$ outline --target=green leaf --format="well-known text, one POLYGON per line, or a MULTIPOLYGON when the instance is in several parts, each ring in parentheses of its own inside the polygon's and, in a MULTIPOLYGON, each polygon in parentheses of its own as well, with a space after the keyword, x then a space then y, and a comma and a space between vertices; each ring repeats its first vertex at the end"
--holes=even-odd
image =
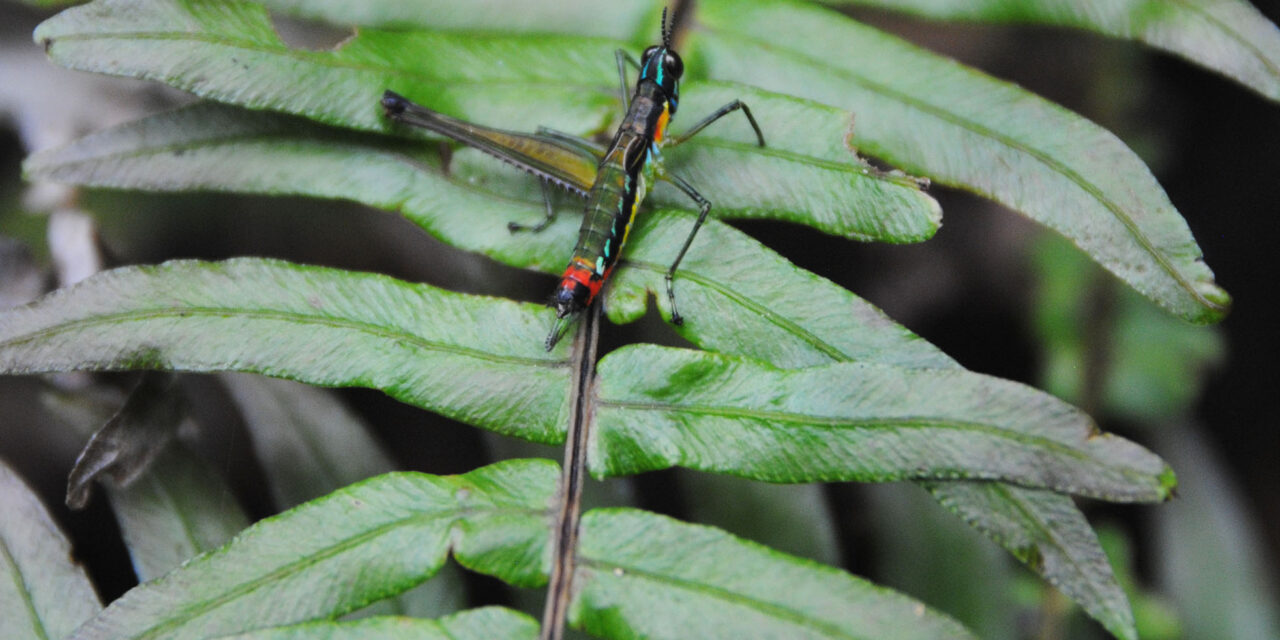
POLYGON ((968 483, 948 483, 945 493, 938 492, 939 484, 931 483, 924 484, 945 507, 992 538, 998 540, 1017 557, 1082 607, 1119 639, 1137 640, 1137 633, 1127 597, 1116 581, 1112 568, 1101 548, 1096 534, 1070 499, 1064 496, 1002 484, 972 482, 968 483))
MULTIPOLYGON (((517 310, 519 306, 444 293, 383 278, 253 260, 217 264, 181 263, 114 271, 13 314, 0 338, 0 364, 13 373, 88 368, 168 367, 177 369, 258 371, 327 384, 366 384, 423 407, 535 439, 555 433, 553 423, 540 430, 518 426, 557 414, 546 407, 563 405, 564 369, 541 353, 533 335, 541 331, 528 315, 503 318, 497 309, 517 310), (430 357, 452 372, 470 370, 496 380, 481 393, 471 384, 429 376, 430 357), (359 356, 376 356, 383 369, 360 363, 348 348, 317 354, 311 344, 367 344, 359 356), (471 308, 495 307, 482 321, 471 308), (491 389, 511 387, 512 392, 493 397, 491 389), (425 334, 428 314, 438 335, 425 334), (507 405, 510 397, 521 397, 521 404, 507 405), (298 365, 303 348, 309 358, 298 365), (483 323, 493 324, 487 338, 483 323)), ((975 374, 850 364, 788 373, 706 355, 634 349, 608 357, 601 365, 601 394, 609 409, 602 414, 595 459, 598 472, 621 473, 676 464, 717 471, 730 470, 773 481, 928 478, 995 478, 1120 499, 1161 499, 1168 489, 1160 461, 1125 440, 1091 436, 1092 424, 1079 412, 1025 387, 975 374), (757 434, 762 438, 779 424, 805 423, 808 435, 789 446, 832 448, 831 436, 896 448, 947 434, 977 448, 926 447, 873 463, 833 451, 800 469, 786 463, 788 446, 691 447, 673 456, 665 442, 691 414, 700 428, 759 428, 756 419, 775 425, 757 434), (775 415, 755 398, 718 394, 716 385, 755 377, 779 404, 775 415), (829 389, 834 386, 881 390, 835 402, 803 393, 814 380, 826 380, 818 389, 829 389), (706 404, 753 418, 735 420, 696 409, 706 404), (673 404, 642 411, 626 407, 669 397, 673 404), (994 395, 979 407, 962 401, 970 394, 994 395), (1031 462, 1026 456, 1053 457, 1065 468, 1031 462), (671 390, 674 384, 694 386, 685 398, 671 390), (888 420, 884 430, 868 430, 868 424, 888 420)))
MULTIPOLYGON (((678 331, 687 339, 705 348, 745 355, 787 367, 808 366, 845 358, 886 362, 908 366, 936 366, 952 362, 944 353, 894 322, 874 306, 828 280, 800 268, 729 225, 709 220, 699 232, 674 277, 674 286, 685 321, 678 331)), ((669 317, 664 281, 666 271, 694 222, 689 216, 667 211, 654 211, 632 231, 622 263, 607 294, 606 309, 610 319, 622 323, 642 316, 650 293, 657 293, 656 304, 669 317)))
MULTIPOLYGON (((691 320, 692 328, 686 333, 706 343, 717 343, 795 362, 823 362, 834 358, 861 357, 916 366, 924 365, 945 366, 950 360, 855 297, 832 284, 795 268, 777 257, 765 262, 762 270, 744 259, 714 260, 714 251, 707 251, 707 264, 714 266, 719 279, 714 291, 728 295, 722 299, 748 305, 749 311, 725 315, 734 320, 724 325, 691 320), (761 296, 760 301, 775 296, 787 296, 780 310, 760 314, 760 305, 732 288, 736 276, 742 279, 747 292, 761 296), (779 335, 784 339, 753 339, 759 323, 784 329, 779 335)), ((712 225, 705 234, 721 228, 727 236, 712 236, 709 245, 725 252, 741 245, 744 255, 749 256, 753 241, 736 242, 742 235, 722 225, 712 225)), ((616 284, 620 291, 628 276, 644 269, 656 284, 663 268, 656 265, 652 270, 640 264, 640 269, 621 270, 616 284)), ((696 291, 687 280, 681 280, 681 297, 696 291)), ((656 224, 651 228, 663 233, 673 233, 669 224, 656 224)), ((948 482, 937 492, 945 492, 948 482)))
MULTIPOLYGON (((399 209, 410 219, 449 244, 488 255, 508 264, 555 273, 562 271, 580 221, 567 211, 542 233, 513 235, 505 227, 511 220, 536 221, 543 213, 536 181, 512 171, 491 176, 477 188, 477 174, 460 171, 448 177, 433 167, 434 158, 415 146, 384 139, 351 136, 289 118, 240 111, 214 105, 199 105, 91 135, 63 148, 33 156, 25 163, 28 176, 100 186, 165 190, 211 189, 352 199, 380 208, 399 209)), ((843 288, 798 268, 730 226, 709 219, 677 272, 677 292, 687 312, 683 335, 709 348, 729 349, 791 367, 822 363, 841 356, 904 364, 939 364, 952 362, 946 356, 843 288)), ((631 321, 644 313, 649 291, 664 291, 663 275, 694 221, 688 214, 658 211, 645 214, 631 234, 623 262, 608 293, 607 308, 614 321, 631 321)), ((826 148, 811 142, 805 151, 819 158, 843 152, 842 142, 826 148)), ((665 295, 657 303, 665 308, 665 295)))
POLYGON ((575 578, 576 597, 569 612, 571 623, 601 637, 688 638, 911 638, 973 638, 960 624, 902 595, 871 584, 842 571, 771 550, 709 527, 681 523, 663 516, 629 509, 599 509, 583 514, 575 578))
POLYGON ((788 2, 726 2, 722 0, 700 3, 701 30, 690 52, 715 78, 740 81, 855 111, 857 119, 857 141, 861 149, 904 169, 990 197, 1059 232, 1132 287, 1175 314, 1197 323, 1219 321, 1229 305, 1229 296, 1216 285, 1189 230, 1145 165, 1117 137, 1072 113, 1016 87, 954 63, 824 9, 788 2))
POLYGON ((347 622, 325 620, 260 630, 224 637, 224 640, 424 640, 452 640, 537 639, 539 629, 537 621, 522 613, 500 607, 484 607, 461 612, 435 620, 386 616, 347 622))
MULTIPOLYGON (((356 482, 394 470, 394 463, 381 449, 364 423, 329 391, 289 381, 246 374, 228 373, 219 377, 241 410, 255 452, 269 481, 269 486, 278 508, 288 508, 356 482)), ((452 565, 445 565, 438 574, 420 586, 359 613, 370 615, 377 613, 434 617, 458 610, 465 604, 461 577, 452 565)))
POLYGON ((0 520, 0 636, 12 640, 62 638, 102 608, 82 568, 72 562, 69 544, 37 497, 7 464, 0 462, 0 505, 4 505, 4 515, 0 520))
MULTIPOLYGON (((754 241, 738 242, 735 231, 720 237, 720 227, 709 227, 700 233, 710 241, 695 244, 677 276, 681 304, 690 310, 682 334, 704 347, 765 360, 779 366, 811 365, 828 362, 859 361, 914 367, 960 367, 931 345, 902 328, 844 289, 795 267, 771 253, 758 263, 745 260, 754 241), (719 317, 705 312, 737 303, 747 306, 750 312, 719 317), (706 276, 727 286, 698 286, 706 276)), ((1120 607, 1124 596, 1107 566, 1095 563, 1103 552, 1070 498, 1046 491, 983 483, 973 486, 966 482, 934 482, 927 485, 934 498, 1009 551, 1076 601, 1122 639, 1133 633, 1121 631, 1127 616, 1120 607), (1044 521, 1068 528, 1051 536, 1043 528, 1044 521), (1038 558, 1059 559, 1051 562, 1030 562, 1038 558)), ((611 315, 643 312, 644 286, 657 289, 662 272, 661 263, 633 263, 634 267, 617 272, 609 301, 611 315), (628 306, 616 303, 625 296, 628 306)), ((678 219, 638 228, 636 246, 668 246, 679 239, 685 228, 678 219)))
MULTIPOLYGON (((225 479, 178 440, 169 444, 139 478, 124 488, 107 481, 104 486, 138 579, 144 581, 159 577, 198 554, 218 547, 249 524, 249 520, 236 502, 227 498, 232 492, 225 479)), ((72 393, 47 393, 42 396, 43 406, 86 438, 108 421, 124 402, 123 395, 97 387, 72 393)))
POLYGON ((676 465, 776 482, 885 481, 908 479, 995 479, 1119 501, 1156 501, 1166 499, 1174 483, 1172 473, 1159 458, 1132 442, 1099 432, 1086 415, 1043 392, 1009 381, 955 369, 911 369, 859 363, 841 363, 798 370, 780 370, 761 363, 702 352, 635 345, 611 352, 599 365, 597 414, 589 450, 590 467, 598 475, 628 474, 676 465))
POLYGON ((527 305, 450 293, 377 275, 301 266, 268 260, 240 259, 219 263, 179 261, 153 267, 125 268, 107 272, 5 314, 0 325, 0 372, 27 373, 82 369, 152 369, 255 372, 329 386, 366 386, 381 389, 392 397, 469 423, 542 442, 560 441, 567 407, 568 370, 542 350, 542 336, 551 320, 527 305))
MULTIPOLYGON (((158 80, 203 96, 251 108, 282 111, 349 128, 421 136, 385 120, 377 99, 389 88, 441 111, 487 125, 532 132, 538 125, 581 133, 600 132, 619 111, 614 41, 580 37, 499 35, 464 33, 363 31, 336 51, 294 51, 279 41, 261 7, 200 0, 102 0, 87 8, 67 10, 40 26, 36 33, 54 61, 72 68, 158 80)), ((908 177, 875 171, 843 146, 851 117, 847 112, 755 89, 720 84, 703 92, 696 86, 684 88, 681 112, 700 116, 738 97, 748 103, 770 130, 766 150, 744 142, 745 122, 719 124, 683 148, 671 151, 671 169, 693 179, 721 216, 776 218, 800 222, 852 238, 910 242, 928 239, 939 225, 939 206, 908 177)), ((689 199, 671 189, 665 200, 692 209, 689 199)))
POLYGON ((538 5, 537 11, 529 11, 530 5, 524 0, 487 0, 482 3, 459 4, 451 0, 369 0, 358 2, 343 0, 261 0, 269 9, 286 15, 338 24, 391 29, 437 29, 451 31, 485 31, 507 33, 550 33, 575 34, 625 40, 635 39, 639 33, 642 41, 652 40, 661 10, 650 0, 616 0, 606 3, 589 0, 561 0, 555 3, 538 5))
POLYGON ((94 638, 207 637, 343 614, 413 586, 438 571, 451 549, 460 563, 520 585, 534 585, 545 580, 546 511, 554 494, 558 470, 547 461, 516 461, 491 465, 463 475, 439 477, 416 473, 391 473, 349 487, 253 525, 222 548, 191 561, 166 576, 133 589, 79 629, 73 637, 80 640, 94 638))
MULTIPOLYGON (((703 347, 764 360, 781 367, 847 361, 862 361, 913 367, 959 367, 951 359, 842 288, 795 267, 772 253, 749 260, 757 246, 726 227, 709 226, 699 234, 708 241, 695 243, 677 276, 681 304, 691 310, 681 333, 703 347), (735 304, 745 305, 747 313, 716 315, 713 311, 735 304)), ((1124 630, 1123 594, 1107 566, 1096 562, 1103 552, 1070 498, 1047 491, 991 484, 952 481, 926 484, 934 498, 999 544, 1082 605, 1084 609, 1123 639, 1134 632, 1124 630), (1042 526, 1047 521, 1066 528, 1061 534, 1048 535, 1042 526), (1057 559, 1049 562, 1030 562, 1038 558, 1057 559)), ((632 257, 631 267, 616 273, 608 308, 612 316, 643 313, 646 287, 659 291, 662 262, 638 262, 632 257)), ((663 247, 678 243, 688 228, 682 220, 655 213, 655 223, 637 228, 635 247, 663 247)))
POLYGON ((1255 8, 1242 0, 1017 0, 823 0, 830 3, 875 6, 939 20, 1033 23, 1073 27, 1119 38, 1134 39, 1184 58, 1230 77, 1273 100, 1280 100, 1280 31, 1255 8))
MULTIPOLYGON (((850 145, 854 114, 737 83, 703 81, 681 90, 680 118, 671 125, 675 132, 737 99, 748 105, 763 128, 767 146, 760 149, 745 117, 727 116, 688 142, 664 151, 667 169, 690 182, 713 203, 713 211, 720 218, 771 218, 809 225, 828 233, 858 240, 903 243, 929 239, 941 224, 941 207, 920 189, 920 181, 902 174, 878 171, 858 157, 850 145)), ((655 189, 655 203, 693 209, 688 198, 673 187, 655 189)))
MULTIPOLYGON (((719 237, 719 227, 708 227, 699 234, 710 241, 695 244, 677 276, 681 304, 690 309, 682 333, 702 346, 768 361, 778 366, 810 365, 827 362, 863 361, 914 367, 959 367, 953 361, 842 288, 795 267, 770 252, 763 261, 745 261, 754 241, 737 242, 736 231, 719 237), (721 316, 706 312, 737 303, 747 307, 748 312, 721 316), (712 276, 707 286, 699 286, 707 275, 712 276)), ((937 482, 927 485, 934 497, 1002 546, 1077 601, 1090 613, 1119 635, 1126 616, 1116 608, 1117 599, 1124 597, 1108 568, 1092 561, 1103 553, 1070 498, 1045 491, 1010 486, 999 491, 963 482, 937 482), (1041 523, 1051 521, 1071 528, 1062 535, 1045 535, 1041 523), (1059 562, 1028 563, 1038 556, 1063 559, 1059 562), (1000 514, 1022 512, 1023 518, 1014 520, 1000 514), (1061 515, 1074 510, 1074 519, 1061 515)), ((632 263, 634 267, 617 272, 609 301, 611 315, 643 312, 644 286, 658 290, 662 263, 632 263)), ((677 219, 638 228, 636 246, 669 246, 680 239, 686 227, 677 219)))
POLYGON ((616 100, 616 71, 611 40, 554 36, 515 36, 364 31, 334 51, 293 50, 275 34, 266 10, 258 4, 212 0, 100 0, 85 6, 68 9, 42 24, 33 35, 55 62, 76 69, 161 81, 202 96, 257 109, 289 111, 327 123, 377 131, 389 129, 377 100, 388 87, 410 97, 432 96, 428 106, 485 122, 519 124, 510 128, 532 130, 538 123, 564 130, 599 129, 616 100), (494 64, 499 60, 522 61, 518 64, 494 64))
MULTIPOLYGON (((7 315, 0 341, 0 367, 9 372, 144 368, 254 371, 326 384, 359 384, 379 389, 418 406, 535 440, 559 437, 551 417, 563 411, 566 368, 539 350, 540 325, 518 305, 451 294, 375 276, 244 259, 215 264, 187 262, 112 271, 7 315), (476 386, 476 376, 493 381, 476 386)), ((594 458, 597 472, 617 474, 676 464, 779 481, 994 478, 1123 500, 1162 499, 1171 481, 1159 460, 1127 441, 1094 435, 1089 420, 1068 406, 1020 385, 961 371, 916 370, 878 365, 841 364, 790 372, 707 354, 634 348, 613 354, 600 365, 602 409, 594 458), (714 432, 728 427, 740 445, 725 447, 687 439, 673 455, 671 442, 684 428, 714 432), (779 404, 763 406, 760 399, 720 391, 729 383, 762 389, 779 404), (798 448, 822 451, 801 469, 786 461, 798 448), (882 460, 865 457, 876 447, 917 447, 882 460), (776 443, 778 427, 803 426, 776 443), (867 388, 864 395, 846 395, 845 388, 867 388), (684 397, 671 390, 682 386, 694 387, 684 397), (841 398, 822 398, 831 389, 840 389, 841 398)))
MULTIPOLYGON (((110 295, 117 291, 126 290, 124 286, 116 287, 117 279, 131 278, 145 282, 152 278, 152 272, 163 274, 169 271, 176 272, 172 283, 165 285, 155 282, 151 283, 154 290, 181 290, 185 296, 190 296, 200 292, 193 288, 189 279, 185 277, 193 273, 199 274, 203 272, 199 263, 177 263, 172 265, 148 269, 129 269, 103 275, 91 280, 77 289, 53 297, 30 309, 17 311, 13 314, 21 318, 33 313, 39 315, 49 313, 40 311, 53 301, 61 303, 91 317, 96 310, 89 304, 83 305, 77 304, 75 293, 83 293, 91 298, 110 295), (101 285, 102 291, 97 289, 103 281, 111 286, 101 285), (176 283, 182 283, 182 287, 178 287, 176 283)), ((216 266, 215 271, 229 271, 240 274, 238 280, 247 283, 252 282, 252 276, 263 276, 266 281, 287 284, 286 290, 304 295, 308 292, 302 282, 291 282, 283 275, 298 272, 313 274, 304 281, 314 281, 323 280, 320 276, 326 274, 326 270, 284 267, 274 263, 244 260, 216 266)), ((151 331, 140 336, 132 335, 127 331, 122 330, 120 336, 105 335, 97 331, 92 332, 98 342, 98 348, 108 352, 131 352, 132 347, 122 349, 119 345, 113 346, 108 342, 113 339, 119 339, 136 341, 145 337, 154 349, 157 336, 165 335, 163 332, 151 331)), ((94 357, 92 352, 73 350, 71 354, 63 354, 63 364, 70 365, 78 363, 77 357, 94 357)), ((398 306, 385 301, 380 305, 372 305, 384 315, 395 318, 398 306)), ((191 356, 176 348, 169 353, 171 366, 175 360, 182 362, 191 356)), ((252 335, 252 332, 233 330, 237 342, 242 347, 245 336, 252 335)), ((350 275, 359 281, 370 280, 374 282, 380 282, 385 279, 359 275, 350 275)), ((900 376, 905 374, 893 367, 872 367, 872 369, 882 369, 900 376)), ((175 345, 187 349, 201 346, 189 341, 175 345)), ((525 340, 536 349, 538 341, 536 337, 526 335, 525 340)), ((617 378, 624 385, 632 384, 625 373, 617 378)), ((157 319, 144 313, 139 316, 143 321, 157 321, 157 319)), ((23 330, 23 322, 11 322, 6 325, 23 330)), ((797 376, 821 370, 812 369, 793 372, 797 376)), ((731 454, 742 451, 741 446, 726 450, 731 454)), ((108 306, 108 311, 121 301, 112 297, 112 305, 108 306)), ((955 375, 965 375, 985 379, 980 376, 955 371, 955 375)), ((606 381, 616 379, 602 372, 602 379, 606 381)), ((769 467, 767 462, 758 460, 751 464, 757 463, 764 467, 769 467)), ((145 297, 144 292, 135 290, 135 297, 145 297)), ((1031 409, 1022 408, 1030 412, 1026 415, 1035 415, 1035 410, 1033 405, 1031 409)), ((366 292, 372 290, 372 286, 357 287, 366 292)), ((765 451, 763 456, 766 461, 768 455, 773 455, 774 451, 765 451)), ((918 473, 916 468, 908 468, 905 473, 918 473)), ((772 375, 786 375, 785 372, 773 370, 772 375)), ((945 372, 933 372, 925 370, 925 374, 936 375, 945 372)), ((818 479, 808 471, 804 472, 809 474, 808 480, 818 479)), ((21 357, 22 353, 8 353, 9 356, 21 357)), ((1076 425, 1082 430, 1088 423, 1080 423, 1076 425)), ((748 379, 753 377, 755 373, 743 374, 748 379)), ((1011 383, 1000 382, 999 385, 1016 386, 1011 383)), ((864 365, 847 365, 853 368, 864 367, 864 365)), ((89 331, 91 327, 79 327, 84 331, 89 331)), ((187 316, 185 322, 192 322, 191 316, 187 316)), ((209 309, 208 305, 200 305, 201 309, 209 309)), ((824 446, 818 438, 816 446, 824 446)), ((700 462, 694 465, 709 468, 700 462)), ((556 394, 553 389, 543 393, 556 394)), ((871 479, 874 474, 866 474, 866 478, 871 479)), ((205 363, 200 366, 214 366, 213 364, 205 363)), ((408 285, 401 285, 407 289, 413 289, 408 285)), ((423 403, 430 404, 432 400, 428 399, 423 403)), ((529 413, 531 419, 538 416, 529 413)), ((67 342, 66 345, 74 345, 74 342, 67 342)), ((191 366, 189 361, 182 366, 191 366)), ((1030 393, 1023 389, 1023 395, 1030 393)), ((280 304, 282 300, 277 300, 275 304, 280 304)), ((10 344, 11 349, 17 345, 10 344)), ((4 353, 4 349, 0 349, 0 353, 4 353)), ((733 437, 740 435, 735 432, 733 437)), ((383 286, 389 286, 384 281, 383 286)), ((108 320, 114 316, 108 315, 108 320)), ((229 367, 229 364, 219 365, 229 367)), ((747 453, 748 458, 753 454, 747 453)), ((887 477, 882 473, 881 478, 887 477)), ((131 364, 129 361, 122 364, 131 364)), ((499 340, 495 334, 494 339, 499 340)))

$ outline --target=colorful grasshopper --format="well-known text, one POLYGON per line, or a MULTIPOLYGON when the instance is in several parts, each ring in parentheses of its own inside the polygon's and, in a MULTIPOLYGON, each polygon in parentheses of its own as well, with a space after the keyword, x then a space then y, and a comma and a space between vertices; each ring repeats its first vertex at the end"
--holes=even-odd
POLYGON ((679 136, 666 138, 666 128, 677 109, 683 62, 671 46, 671 28, 664 8, 662 23, 662 43, 644 50, 639 65, 622 49, 615 51, 626 114, 607 149, 589 141, 541 127, 535 135, 514 133, 467 123, 419 106, 389 90, 380 101, 388 118, 427 129, 500 158, 542 179, 546 218, 531 228, 511 222, 510 230, 541 230, 555 217, 547 192, 546 183, 553 183, 586 198, 587 202, 578 242, 551 301, 558 318, 545 343, 549 351, 559 339, 564 319, 590 306, 612 273, 649 185, 656 179, 668 180, 699 204, 699 217, 665 276, 673 324, 683 324, 675 304, 672 277, 711 208, 711 203, 682 178, 664 171, 660 147, 680 144, 726 114, 740 109, 749 121, 762 148, 765 144, 760 128, 746 105, 734 99, 679 136), (639 78, 628 102, 625 61, 640 69, 639 78))

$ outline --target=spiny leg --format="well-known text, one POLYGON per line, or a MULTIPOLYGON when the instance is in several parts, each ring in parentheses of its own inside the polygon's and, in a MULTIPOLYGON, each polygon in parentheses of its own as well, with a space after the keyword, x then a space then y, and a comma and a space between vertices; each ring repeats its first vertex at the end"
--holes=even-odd
MULTIPOLYGON (((667 174, 668 179, 698 204, 700 209, 698 218, 665 276, 666 287, 671 308, 671 320, 673 324, 682 325, 683 319, 677 311, 673 288, 673 276, 698 231, 704 223, 711 208, 711 203, 687 182, 678 176, 667 174)), ((667 139, 666 145, 675 146, 689 139, 720 118, 736 110, 742 110, 756 134, 759 146, 764 147, 765 143, 763 135, 759 126, 747 105, 738 100, 734 100, 703 119, 681 135, 667 139)))
POLYGON ((509 231, 513 233, 520 231, 528 231, 536 233, 542 231, 554 220, 555 214, 555 210, 552 203, 547 180, 539 180, 546 210, 544 219, 535 225, 527 225, 516 222, 508 222, 509 231))
POLYGON ((665 145, 670 146, 677 145, 689 139, 720 118, 736 110, 741 110, 748 120, 756 135, 760 147, 766 146, 764 138, 760 128, 747 105, 736 99, 723 106, 693 126, 681 135, 668 139, 665 145))
POLYGON ((673 277, 675 272, 689 248, 695 236, 705 221, 711 208, 711 203, 687 182, 678 176, 668 174, 666 177, 681 190, 698 204, 700 209, 698 218, 673 262, 666 273, 665 278, 667 292, 671 309, 671 322, 676 325, 683 325, 683 319, 678 312, 673 289, 673 277))

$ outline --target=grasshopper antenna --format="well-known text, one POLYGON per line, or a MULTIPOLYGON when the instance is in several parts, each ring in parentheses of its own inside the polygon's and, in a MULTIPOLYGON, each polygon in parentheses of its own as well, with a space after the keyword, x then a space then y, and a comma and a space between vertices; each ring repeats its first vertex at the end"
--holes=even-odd
POLYGON ((668 9, 664 7, 662 15, 662 36, 664 48, 670 49, 671 45, 671 41, 670 38, 672 25, 668 21, 668 9))

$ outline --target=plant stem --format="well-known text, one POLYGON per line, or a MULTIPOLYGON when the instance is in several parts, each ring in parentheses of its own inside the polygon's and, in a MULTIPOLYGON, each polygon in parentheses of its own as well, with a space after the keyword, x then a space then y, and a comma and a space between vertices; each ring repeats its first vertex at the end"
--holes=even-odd
POLYGON ((581 506, 583 478, 586 472, 586 445, 593 413, 591 405, 592 396, 590 389, 593 380, 599 333, 599 300, 584 312, 581 326, 575 337, 573 355, 575 374, 571 397, 572 412, 567 432, 565 453, 559 496, 559 507, 552 543, 554 551, 541 629, 541 640, 560 640, 563 636, 571 592, 581 506))

